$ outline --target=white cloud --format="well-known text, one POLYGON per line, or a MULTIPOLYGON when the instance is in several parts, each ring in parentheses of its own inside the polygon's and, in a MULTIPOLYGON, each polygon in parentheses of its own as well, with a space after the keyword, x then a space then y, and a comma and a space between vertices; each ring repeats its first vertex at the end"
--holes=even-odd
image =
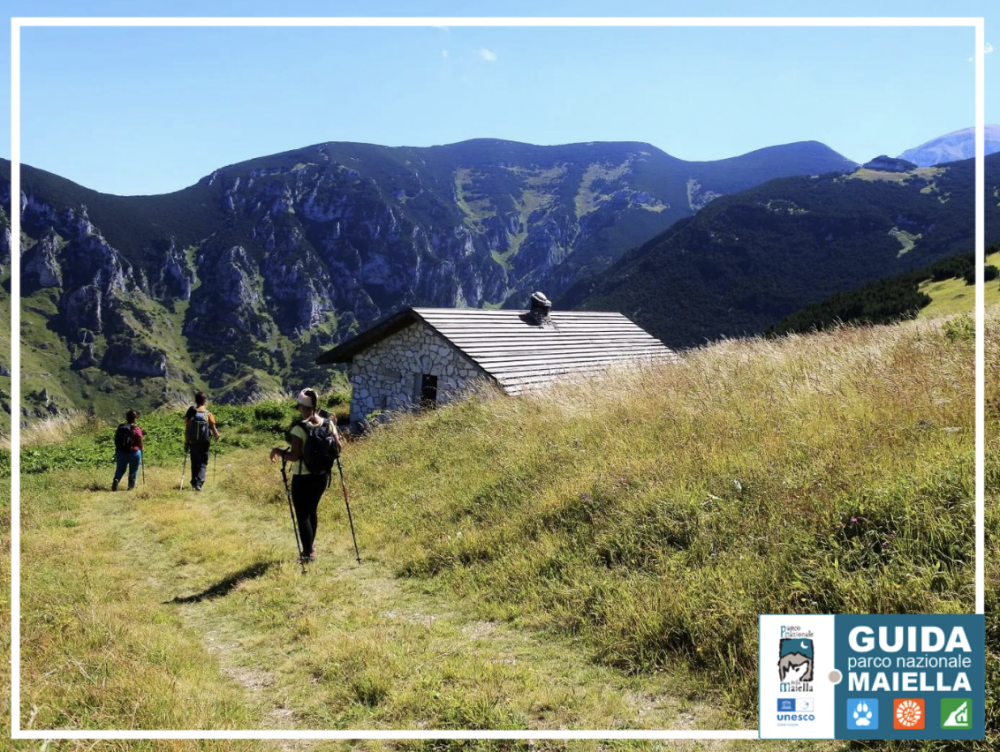
POLYGON ((480 49, 480 54, 483 59, 489 62, 496 62, 497 58, 496 54, 493 52, 484 48, 480 49))
POLYGON ((441 55, 444 59, 449 57, 449 52, 447 49, 443 49, 442 51, 441 49, 441 55))
MULTIPOLYGON (((984 54, 990 54, 994 52, 994 47, 991 43, 987 42, 984 45, 984 54)), ((970 62, 974 62, 974 57, 970 57, 966 59, 970 62)))

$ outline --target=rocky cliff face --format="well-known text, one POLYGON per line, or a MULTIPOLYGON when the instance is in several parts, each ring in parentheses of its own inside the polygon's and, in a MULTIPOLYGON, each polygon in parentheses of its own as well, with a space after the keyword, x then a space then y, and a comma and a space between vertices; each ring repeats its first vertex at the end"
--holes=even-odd
POLYGON ((123 300, 131 291, 139 289, 132 267, 105 239, 89 220, 86 206, 59 211, 38 196, 21 194, 22 227, 30 241, 32 235, 38 240, 22 250, 22 294, 28 295, 38 288, 58 288, 63 292, 60 305, 68 332, 78 338, 82 330, 103 331, 102 305, 114 306, 114 301, 123 300))
POLYGON ((0 277, 6 275, 11 258, 11 238, 9 222, 4 208, 0 208, 0 277))
MULTIPOLYGON (((786 152, 731 159, 724 170, 678 160, 646 144, 578 144, 555 148, 482 140, 426 149, 328 143, 222 168, 186 190, 162 196, 120 197, 99 194, 27 166, 22 168, 22 281, 25 296, 54 301, 55 312, 40 304, 48 329, 56 331, 81 382, 77 393, 91 392, 103 373, 120 377, 109 389, 137 380, 158 380, 157 400, 196 384, 240 398, 267 389, 296 387, 315 354, 403 306, 520 306, 536 286, 557 295, 584 274, 601 270, 632 248, 719 195, 780 175, 824 172, 849 168, 851 163, 819 144, 791 145, 786 152)), ((9 206, 9 164, 0 184, 9 206)), ((9 243, 9 230, 0 239, 0 266, 9 243)))

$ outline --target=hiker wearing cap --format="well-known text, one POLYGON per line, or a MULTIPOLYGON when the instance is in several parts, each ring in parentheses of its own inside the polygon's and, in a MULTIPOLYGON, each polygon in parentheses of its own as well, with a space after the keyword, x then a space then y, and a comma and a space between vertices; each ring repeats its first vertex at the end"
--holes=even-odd
POLYGON ((135 424, 139 413, 133 409, 129 409, 125 416, 126 422, 119 425, 114 436, 115 448, 116 469, 112 485, 112 491, 117 491, 121 479, 128 468, 128 490, 133 490, 136 483, 139 467, 142 461, 143 435, 141 428, 135 424))
POLYGON ((191 461, 191 485, 196 491, 200 491, 204 484, 209 460, 211 443, 212 438, 219 439, 220 435, 217 429, 214 417, 207 409, 207 397, 204 392, 198 391, 195 395, 195 405, 190 407, 185 416, 185 450, 190 451, 191 461))
POLYGON ((319 502, 330 481, 333 461, 341 446, 341 441, 334 422, 328 417, 319 415, 317 391, 310 389, 305 389, 297 395, 297 406, 301 417, 293 425, 288 435, 290 448, 274 447, 270 453, 270 462, 281 459, 283 476, 286 462, 290 464, 292 469, 291 499, 295 510, 301 546, 300 554, 303 560, 315 561, 314 541, 318 523, 317 511, 319 502))

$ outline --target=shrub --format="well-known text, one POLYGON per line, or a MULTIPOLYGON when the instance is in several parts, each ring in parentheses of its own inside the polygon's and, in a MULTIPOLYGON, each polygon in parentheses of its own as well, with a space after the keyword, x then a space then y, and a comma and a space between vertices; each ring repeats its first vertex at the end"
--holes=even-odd
POLYGON ((953 343, 961 341, 974 341, 976 332, 975 321, 973 317, 967 314, 963 314, 945 322, 943 331, 948 341, 953 343))
POLYGON ((330 394, 327 399, 327 407, 335 407, 346 404, 350 404, 351 396, 348 392, 336 391, 330 394))
POLYGON ((274 404, 268 404, 254 407, 254 415, 255 421, 259 423, 270 421, 280 420, 284 417, 285 411, 281 406, 274 404))

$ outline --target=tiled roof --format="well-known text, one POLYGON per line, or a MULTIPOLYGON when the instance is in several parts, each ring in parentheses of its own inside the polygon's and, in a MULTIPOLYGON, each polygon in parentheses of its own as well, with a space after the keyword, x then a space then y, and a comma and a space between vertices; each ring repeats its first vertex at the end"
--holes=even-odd
POLYGON ((545 326, 531 325, 525 311, 503 310, 424 308, 407 308, 317 358, 318 363, 350 362, 354 354, 412 323, 420 321, 428 325, 492 377, 509 393, 517 393, 530 386, 547 382, 564 375, 600 371, 614 364, 628 362, 678 361, 676 353, 619 313, 575 311, 552 311, 545 326))

